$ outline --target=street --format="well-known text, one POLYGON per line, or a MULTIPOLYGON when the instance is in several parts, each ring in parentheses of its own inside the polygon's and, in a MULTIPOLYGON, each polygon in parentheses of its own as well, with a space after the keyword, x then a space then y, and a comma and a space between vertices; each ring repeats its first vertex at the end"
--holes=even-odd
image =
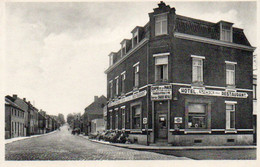
POLYGON ((184 159, 182 158, 169 155, 164 155, 156 153, 144 151, 138 151, 122 148, 96 143, 87 140, 79 136, 75 136, 70 133, 67 126, 63 126, 60 131, 54 132, 54 133, 38 137, 13 142, 5 145, 5 159, 8 160, 167 160, 184 159))

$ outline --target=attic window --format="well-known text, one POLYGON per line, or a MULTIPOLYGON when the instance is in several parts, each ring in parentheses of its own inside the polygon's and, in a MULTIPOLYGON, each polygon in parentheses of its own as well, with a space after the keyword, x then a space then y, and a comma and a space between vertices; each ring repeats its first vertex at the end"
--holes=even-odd
POLYGON ((114 62, 113 63, 114 54, 112 52, 109 56, 109 66, 112 66, 114 62))
POLYGON ((133 35, 132 40, 132 48, 136 46, 139 42, 140 39, 139 34, 139 28, 135 28, 132 32, 133 35))
POLYGON ((228 23, 222 22, 220 24, 220 32, 221 30, 220 36, 220 40, 228 42, 232 42, 232 37, 233 39, 232 32, 232 23, 228 23))
POLYGON ((156 15, 155 18, 155 36, 166 34, 168 33, 167 30, 167 14, 159 14, 161 15, 156 15))
POLYGON ((126 40, 125 40, 121 42, 121 57, 123 57, 126 53, 126 40))

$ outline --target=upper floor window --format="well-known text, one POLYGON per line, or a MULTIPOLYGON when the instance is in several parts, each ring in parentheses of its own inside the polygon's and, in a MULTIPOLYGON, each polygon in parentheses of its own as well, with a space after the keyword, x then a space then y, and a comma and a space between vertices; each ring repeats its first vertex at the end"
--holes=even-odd
POLYGON ((125 70, 122 74, 121 72, 121 93, 125 93, 125 82, 126 78, 126 74, 125 70))
POLYGON ((256 100, 257 98, 257 81, 255 77, 253 79, 253 99, 256 100))
POLYGON ((167 14, 163 14, 155 16, 155 36, 160 35, 166 34, 168 33, 167 30, 167 14))
POLYGON ((232 42, 232 37, 233 39, 232 34, 232 24, 230 23, 221 22, 220 27, 221 32, 220 35, 220 40, 228 42, 232 42))
POLYGON ((113 83, 112 79, 109 83, 109 97, 112 98, 113 96, 113 83))
POLYGON ((233 62, 225 61, 226 65, 226 84, 229 85, 233 85, 234 87, 235 83, 235 66, 236 62, 233 62))
POLYGON ((205 57, 201 56, 197 56, 193 55, 191 56, 192 58, 192 82, 203 82, 203 59, 205 59, 205 57))
POLYGON ((162 56, 156 56, 155 59, 155 81, 167 81, 168 79, 168 56, 166 55, 162 56))
POLYGON ((118 75, 115 79, 116 85, 116 95, 120 94, 119 93, 119 78, 118 75))
POLYGON ((133 66, 134 70, 134 87, 138 87, 139 85, 139 62, 137 63, 133 66))
POLYGON ((139 41, 138 29, 137 31, 133 33, 132 43, 132 47, 136 46, 139 41))

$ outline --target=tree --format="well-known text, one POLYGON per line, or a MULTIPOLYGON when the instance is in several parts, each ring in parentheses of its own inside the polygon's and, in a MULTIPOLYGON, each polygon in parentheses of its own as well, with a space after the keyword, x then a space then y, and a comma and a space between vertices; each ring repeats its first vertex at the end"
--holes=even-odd
POLYGON ((67 123, 69 124, 73 123, 74 117, 74 115, 72 114, 68 114, 67 117, 67 123))
POLYGON ((61 123, 62 126, 65 122, 64 115, 60 113, 58 115, 58 122, 61 123))

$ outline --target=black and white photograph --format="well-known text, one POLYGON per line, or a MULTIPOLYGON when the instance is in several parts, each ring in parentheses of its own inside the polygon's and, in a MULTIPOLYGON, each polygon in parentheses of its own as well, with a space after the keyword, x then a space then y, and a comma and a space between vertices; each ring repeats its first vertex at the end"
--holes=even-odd
POLYGON ((52 166, 68 163, 75 166, 74 162, 82 166, 158 166, 193 166, 200 160, 201 166, 219 165, 224 166, 257 166, 257 101, 258 45, 257 41, 259 34, 257 25, 258 1, 154 1, 33 1, 1 1, 1 40, 2 44, 1 73, 2 100, 4 98, 2 117, 2 146, 3 166, 26 166, 27 163, 48 164, 52 166))

